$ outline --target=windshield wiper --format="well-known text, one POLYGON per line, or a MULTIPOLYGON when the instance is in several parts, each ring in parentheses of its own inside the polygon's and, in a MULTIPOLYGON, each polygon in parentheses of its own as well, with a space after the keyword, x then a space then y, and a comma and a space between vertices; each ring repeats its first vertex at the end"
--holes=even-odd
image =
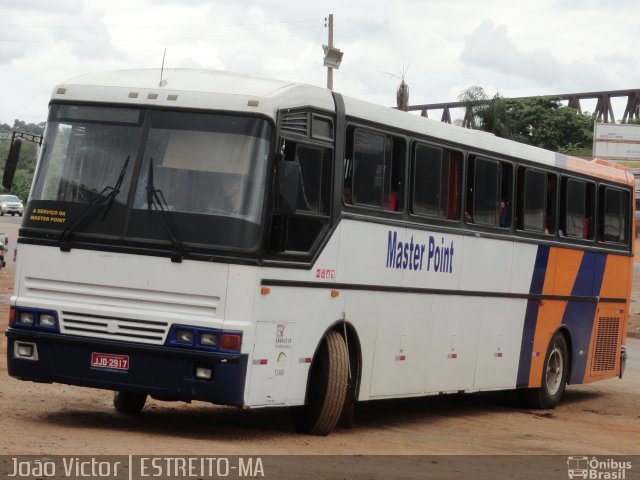
POLYGON ((119 193, 130 159, 128 155, 120 172, 117 180, 114 186, 106 186, 84 209, 79 212, 65 229, 61 233, 59 237, 60 251, 70 251, 71 247, 69 239, 72 234, 82 228, 93 218, 93 214, 103 205, 107 202, 107 206, 101 220, 103 223, 115 199, 119 193))
POLYGON ((171 219, 168 213, 169 209, 165 198, 161 190, 155 188, 153 177, 154 168, 153 165, 153 158, 150 157, 146 189, 147 191, 147 206, 149 221, 150 223, 152 219, 152 207, 159 211, 163 220, 166 231, 175 250, 171 256, 171 261, 177 263, 181 263, 184 255, 187 251, 184 246, 177 229, 171 219))
POLYGON ((127 157, 112 191, 106 196, 108 203, 104 213, 101 221, 105 220, 111 208, 116 197, 120 191, 130 159, 130 156, 127 157))

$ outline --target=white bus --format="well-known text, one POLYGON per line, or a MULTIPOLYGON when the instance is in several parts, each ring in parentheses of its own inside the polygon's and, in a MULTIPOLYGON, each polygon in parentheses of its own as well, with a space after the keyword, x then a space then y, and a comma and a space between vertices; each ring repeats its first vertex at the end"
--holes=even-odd
POLYGON ((8 369, 12 377, 113 390, 116 410, 130 414, 141 412, 148 396, 163 400, 198 400, 247 408, 290 405, 296 430, 327 435, 340 422, 351 423, 355 401, 487 390, 520 389, 529 407, 553 408, 567 385, 622 375, 632 261, 633 178, 627 170, 599 161, 584 161, 345 97, 320 88, 216 71, 167 70, 161 83, 159 70, 132 70, 81 76, 54 88, 43 146, 19 237, 18 262, 8 330, 8 369))

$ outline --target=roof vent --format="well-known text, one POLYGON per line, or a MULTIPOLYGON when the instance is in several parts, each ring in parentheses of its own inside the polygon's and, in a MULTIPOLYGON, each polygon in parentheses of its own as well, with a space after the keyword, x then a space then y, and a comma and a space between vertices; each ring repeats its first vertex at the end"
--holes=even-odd
POLYGON ((282 114, 281 125, 281 131, 306 136, 308 136, 309 124, 309 116, 307 112, 293 112, 293 113, 282 114))

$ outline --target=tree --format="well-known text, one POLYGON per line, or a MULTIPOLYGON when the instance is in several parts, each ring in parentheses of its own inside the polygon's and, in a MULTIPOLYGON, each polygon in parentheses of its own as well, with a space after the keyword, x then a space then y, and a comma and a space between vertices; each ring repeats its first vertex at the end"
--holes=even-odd
POLYGON ((534 97, 518 99, 509 99, 496 94, 493 98, 489 98, 481 87, 473 86, 461 94, 460 98, 466 107, 465 117, 474 120, 464 125, 492 133, 497 136, 560 152, 585 155, 590 156, 593 137, 593 117, 562 105, 558 97, 534 97))
MULTIPOLYGON (((18 196, 21 200, 26 201, 28 197, 37 161, 38 145, 27 140, 23 141, 13 186, 10 192, 6 192, 4 188, 1 189, 3 193, 12 193, 18 196)), ((6 124, 0 124, 0 132, 10 139, 3 140, 0 140, 0 165, 2 168, 1 176, 4 169, 4 164, 7 158, 11 143, 10 138, 11 132, 16 131, 36 135, 43 135, 45 124, 44 122, 36 124, 26 122, 19 120, 15 120, 12 128, 6 124)))

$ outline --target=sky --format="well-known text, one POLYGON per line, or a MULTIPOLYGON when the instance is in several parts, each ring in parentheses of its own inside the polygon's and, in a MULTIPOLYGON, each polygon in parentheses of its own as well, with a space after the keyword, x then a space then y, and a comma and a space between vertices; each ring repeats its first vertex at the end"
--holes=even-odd
MULTIPOLYGON (((323 86, 327 86, 322 47, 327 41, 326 16, 334 14, 334 45, 345 53, 341 66, 334 73, 334 91, 387 106, 395 106, 395 92, 403 73, 410 90, 409 105, 455 101, 468 86, 479 85, 490 95, 521 96, 639 88, 640 70, 640 33, 637 22, 640 5, 636 0, 538 0, 529 3, 510 0, 352 0, 315 2, 284 0, 259 1, 237 0, 0 0, 0 123, 13 124, 14 118, 35 123, 46 121, 48 100, 55 85, 82 74, 109 70, 160 67, 165 54, 165 67, 218 69, 323 86)), ((617 117, 621 117, 624 107, 613 105, 617 117)), ((583 111, 595 108, 583 103, 583 111)))

